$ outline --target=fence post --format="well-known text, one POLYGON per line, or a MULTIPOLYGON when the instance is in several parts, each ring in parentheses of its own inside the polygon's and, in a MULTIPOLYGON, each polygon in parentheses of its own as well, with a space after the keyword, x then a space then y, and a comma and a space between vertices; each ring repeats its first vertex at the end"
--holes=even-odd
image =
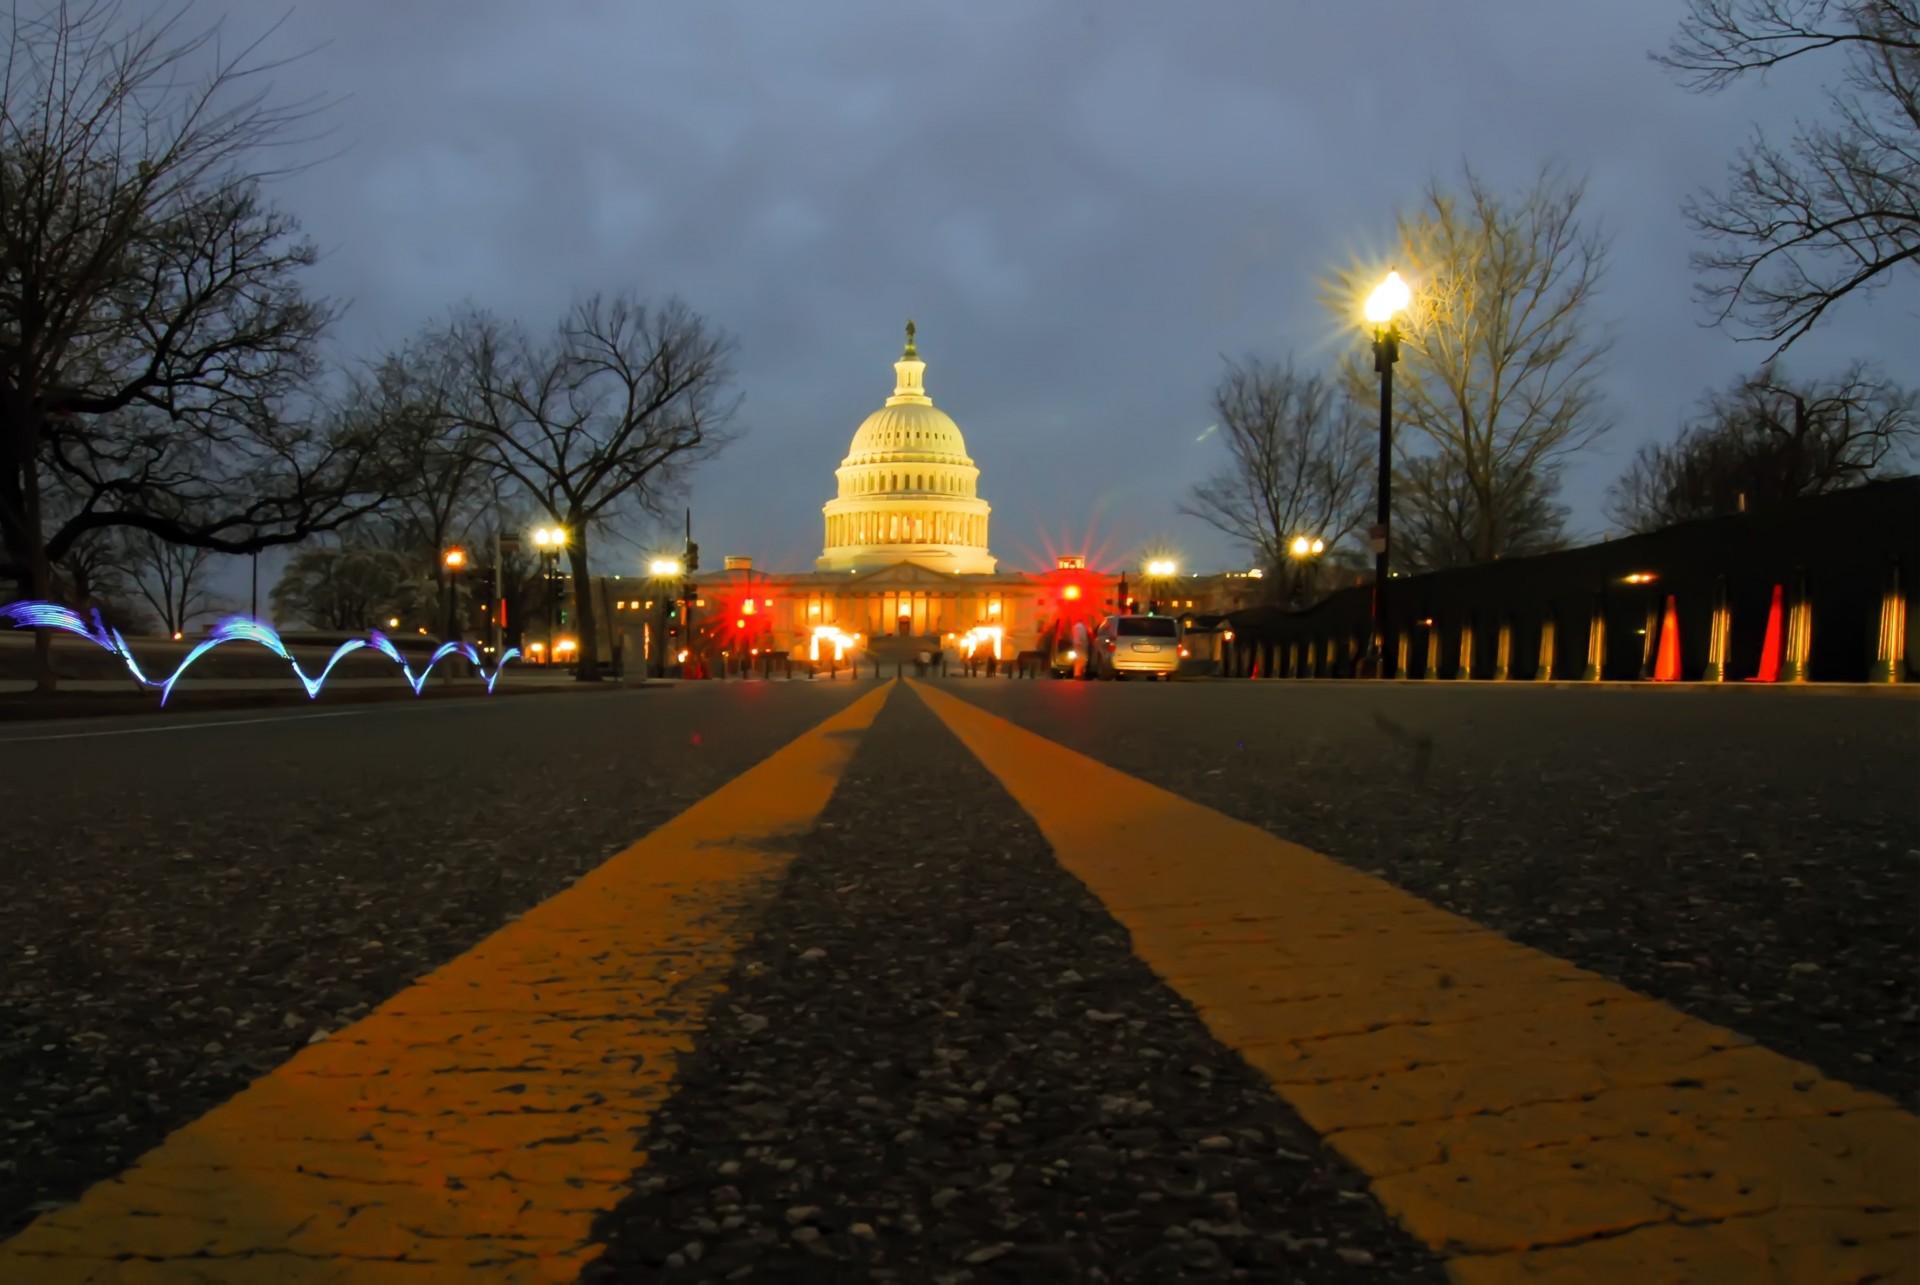
POLYGON ((1551 607, 1541 620, 1539 646, 1534 677, 1536 681, 1553 682, 1557 631, 1556 618, 1551 607))
POLYGON ((1643 681, 1653 680, 1655 673, 1658 635, 1661 622, 1661 596, 1655 592, 1651 597, 1647 610, 1645 626, 1643 632, 1642 660, 1638 677, 1643 681))
POLYGON ((1395 674, 1395 679, 1404 680, 1410 676, 1410 632, 1403 628, 1398 635, 1397 644, 1397 660, 1395 674))
POLYGON ((1896 559, 1890 567, 1880 613, 1876 661, 1868 680, 1877 683, 1899 683, 1904 681, 1907 610, 1900 564, 1896 559))
POLYGON ((1495 669, 1493 676, 1495 681, 1507 681, 1510 675, 1512 640, 1512 624, 1510 615, 1502 618, 1497 635, 1495 669))
POLYGON ((1438 680, 1440 676, 1441 658, 1441 641, 1439 629, 1435 625, 1429 624, 1426 661, 1423 673, 1423 680, 1438 680))
POLYGON ((1708 638, 1708 653, 1702 681, 1717 683, 1725 681, 1730 634, 1730 605, 1725 576, 1718 578, 1714 591, 1708 638))
POLYGON ((1804 683, 1808 681, 1811 635, 1811 605, 1808 590, 1807 575, 1804 569, 1796 569, 1794 580, 1794 593, 1788 616, 1785 655, 1781 681, 1792 683, 1804 683))
POLYGON ((1471 680, 1473 676, 1474 648, 1474 626, 1471 616, 1462 624, 1458 665, 1454 677, 1458 680, 1471 680))

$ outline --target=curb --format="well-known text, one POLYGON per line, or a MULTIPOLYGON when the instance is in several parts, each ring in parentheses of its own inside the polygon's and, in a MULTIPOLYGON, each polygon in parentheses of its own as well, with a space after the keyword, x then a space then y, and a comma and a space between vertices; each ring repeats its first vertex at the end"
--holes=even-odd
POLYGON ((1920 699, 1920 684, 1834 683, 1795 683, 1608 681, 1596 682, 1471 679, 1462 680, 1315 678, 1246 679, 1212 675, 1183 680, 1216 683, 1250 683, 1260 685, 1328 686, 1443 690, 1468 688, 1494 690, 1637 691, 1724 692, 1760 690, 1809 696, 1899 699, 1920 699))

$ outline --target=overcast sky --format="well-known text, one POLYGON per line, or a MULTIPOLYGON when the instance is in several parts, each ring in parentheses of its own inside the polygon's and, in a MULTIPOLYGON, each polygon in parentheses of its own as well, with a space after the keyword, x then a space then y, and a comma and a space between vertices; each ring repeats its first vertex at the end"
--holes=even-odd
MULTIPOLYGON (((890 392, 905 318, 917 319, 930 393, 960 423, 994 509, 992 546, 1009 570, 1088 545, 1117 559, 1162 541, 1196 569, 1243 565, 1244 555, 1175 508, 1185 489, 1220 463, 1207 404, 1224 353, 1330 363, 1355 336, 1335 334, 1315 289, 1329 265, 1388 252, 1393 209, 1464 158, 1509 187, 1556 158, 1590 177, 1589 213, 1615 237, 1604 311, 1623 325, 1608 381, 1619 428, 1571 472, 1568 493, 1580 531, 1599 532, 1601 493, 1641 439, 1667 435, 1702 390, 1756 364, 1764 351, 1707 328, 1691 295, 1683 196, 1718 177, 1751 127, 1816 113, 1829 62, 1713 98, 1687 94, 1645 56, 1672 35, 1676 0, 1191 0, 1182 4, 968 0, 967 4, 449 0, 308 0, 273 37, 273 52, 313 51, 278 77, 285 95, 334 92, 337 157, 276 189, 326 251, 313 286, 351 304, 336 336, 345 352, 373 353, 465 297, 544 329, 583 290, 677 293, 738 338, 744 438, 694 480, 695 532, 710 563, 731 552, 798 570, 820 552, 821 512, 852 431, 890 392)), ((1817 374, 1855 355, 1887 361, 1920 348, 1913 290, 1851 305, 1793 353, 1788 369, 1817 374)), ((247 3, 231 9, 239 29, 257 29, 285 7, 247 3)), ((596 569, 620 573, 639 553, 607 547, 596 569)))

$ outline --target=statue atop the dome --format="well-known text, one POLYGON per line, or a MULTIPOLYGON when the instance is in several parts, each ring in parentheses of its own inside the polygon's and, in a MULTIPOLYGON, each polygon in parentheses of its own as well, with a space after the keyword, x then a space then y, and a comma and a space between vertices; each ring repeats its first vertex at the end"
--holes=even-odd
POLYGON ((917 357, 915 341, 916 328, 914 321, 910 317, 905 326, 906 340, 903 358, 911 359, 917 357))

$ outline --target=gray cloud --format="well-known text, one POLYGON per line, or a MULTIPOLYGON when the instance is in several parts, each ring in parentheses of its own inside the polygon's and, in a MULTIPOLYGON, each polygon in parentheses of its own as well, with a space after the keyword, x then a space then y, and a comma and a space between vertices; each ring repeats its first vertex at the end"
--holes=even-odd
MULTIPOLYGON (((332 117, 349 149, 278 191, 329 252, 314 284, 353 303, 337 337, 345 352, 373 352, 465 297, 545 327, 576 292, 604 287, 678 293, 740 337, 746 439, 696 478, 694 501, 704 547, 801 567, 819 550, 819 512, 852 429, 887 394, 904 317, 918 318, 931 392, 965 429, 996 513, 995 548, 1009 562, 1091 533, 1117 555, 1164 535, 1194 564, 1227 565, 1239 556, 1174 510, 1184 487, 1216 465, 1218 441, 1200 441, 1220 356, 1254 351, 1328 361, 1354 337, 1335 335, 1315 296, 1328 266, 1386 248, 1393 207, 1463 158, 1510 182, 1554 157, 1591 176, 1591 210, 1617 237, 1606 304, 1624 327, 1610 382, 1621 427, 1569 479, 1578 519, 1598 530, 1598 495, 1640 439, 1669 431, 1695 396, 1763 355, 1701 325, 1685 261, 1693 242, 1676 209, 1688 190, 1716 178, 1756 119, 1777 126, 1818 109, 1819 76, 1781 76, 1766 91, 1690 97, 1644 56, 1669 37, 1677 6, 1658 0, 1576 6, 1520 0, 1039 4, 1023 0, 944 6, 841 2, 656 4, 330 0, 298 10, 275 39, 276 51, 321 46, 280 75, 285 93, 348 92, 332 117)), ((1913 350, 1913 291, 1851 307, 1792 359, 1802 369, 1913 350)), ((256 30, 280 11, 242 6, 235 25, 256 30)))

